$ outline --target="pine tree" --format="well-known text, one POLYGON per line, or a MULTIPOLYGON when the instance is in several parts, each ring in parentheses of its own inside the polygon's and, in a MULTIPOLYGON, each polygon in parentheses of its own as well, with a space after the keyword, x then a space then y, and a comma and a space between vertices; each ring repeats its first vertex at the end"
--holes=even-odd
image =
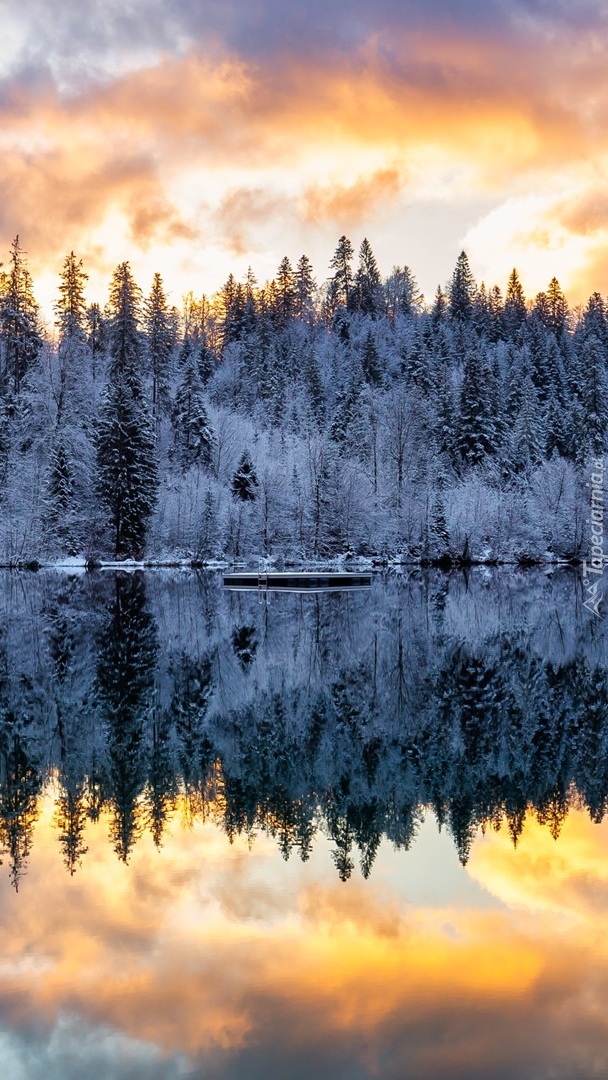
POLYGON ((492 374, 476 349, 471 349, 466 356, 460 398, 458 433, 458 448, 462 459, 469 465, 478 465, 497 450, 497 441, 498 429, 496 417, 496 403, 494 399, 492 374))
POLYGON ((438 285, 435 295, 431 313, 433 322, 436 325, 440 324, 446 316, 448 311, 448 298, 442 288, 438 285))
POLYGON ((17 235, 11 246, 9 269, 0 276, 0 388, 19 394, 23 379, 42 348, 42 339, 39 327, 39 309, 33 295, 32 284, 24 252, 17 235))
POLYGON ((57 427, 61 426, 65 412, 69 413, 68 424, 77 414, 84 420, 84 401, 86 394, 85 375, 89 353, 86 330, 87 312, 84 289, 89 276, 83 271, 82 260, 77 261, 73 250, 65 259, 60 279, 58 300, 55 305, 56 325, 59 331, 58 360, 59 377, 56 392, 57 416, 57 427))
POLYGON ((250 455, 248 450, 244 450, 232 479, 231 486, 231 491, 234 498, 242 503, 255 501, 258 495, 259 481, 250 455))
POLYGON ((217 362, 213 351, 207 343, 207 335, 203 333, 199 349, 197 367, 202 386, 206 386, 214 375, 217 368, 217 362))
POLYGON ((152 417, 157 431, 160 424, 161 413, 168 403, 168 392, 171 360, 174 344, 174 340, 169 309, 160 274, 156 273, 154 277, 151 292, 144 305, 143 325, 146 343, 147 360, 152 377, 152 417))
POLYGON ((308 342, 304 349, 302 363, 302 378, 307 400, 310 417, 317 425, 321 423, 325 412, 325 400, 324 389, 319 366, 312 342, 308 342))
POLYGON ((364 237, 359 252, 359 265, 355 279, 353 297, 353 307, 365 315, 377 316, 381 310, 383 301, 381 276, 369 241, 364 237))
POLYGON ((553 332, 558 340, 563 334, 567 328, 569 317, 569 311, 567 301, 556 277, 552 277, 547 292, 547 326, 549 330, 553 332))
POLYGON ((88 277, 83 268, 82 260, 77 260, 72 250, 65 260, 60 278, 59 293, 59 298, 55 305, 56 324, 62 340, 78 338, 84 340, 87 317, 87 310, 84 290, 88 277))
POLYGON ((244 334, 247 303, 247 293, 244 287, 230 274, 225 284, 221 290, 219 298, 221 311, 221 345, 223 350, 230 344, 241 340, 244 334))
POLYGON ((580 444, 590 453, 601 455, 606 451, 608 427, 608 385, 607 362, 608 354, 596 337, 590 335, 585 342, 582 355, 583 371, 583 384, 581 388, 582 420, 582 427, 579 433, 580 444))
POLYGON ((87 344, 90 351, 93 381, 96 381, 100 363, 107 350, 108 344, 107 322, 102 314, 99 304, 93 303, 86 310, 86 324, 87 344))
POLYGON ((280 263, 275 281, 276 285, 276 298, 274 311, 275 317, 279 325, 283 325, 296 314, 296 293, 294 272, 290 260, 285 256, 280 263))
POLYGON ((363 345, 361 356, 361 360, 364 378, 369 385, 378 385, 381 381, 382 376, 379 351, 371 329, 366 336, 363 345))
POLYGON ((141 340, 139 330, 139 316, 141 300, 141 292, 133 278, 129 263, 125 262, 118 266, 114 273, 110 287, 108 310, 108 328, 109 348, 111 360, 110 373, 112 379, 125 379, 140 390, 141 356, 141 340))
POLYGON ((359 418, 360 412, 360 402, 362 387, 362 381, 360 373, 355 373, 347 385, 339 390, 336 396, 335 408, 329 429, 329 437, 333 442, 341 444, 346 441, 349 431, 359 418))
POLYGON ((306 255, 302 255, 298 261, 295 273, 294 287, 295 291, 295 314, 301 321, 309 320, 314 313, 314 303, 315 283, 312 264, 310 260, 306 255))
POLYGON ((508 280, 506 297, 503 314, 503 325, 506 337, 510 339, 514 338, 525 323, 527 315, 527 307, 524 293, 517 269, 513 268, 508 280))
POLYGON ((529 374, 523 381, 521 406, 510 437, 508 454, 509 470, 515 474, 525 473, 539 464, 543 459, 546 442, 546 433, 543 415, 536 389, 529 374))
POLYGON ((424 299, 421 293, 417 282, 409 266, 395 266, 384 285, 384 291, 387 316, 392 320, 400 316, 407 318, 412 318, 420 312, 424 299))
POLYGON ((338 307, 343 307, 350 311, 352 304, 353 285, 354 285, 352 266, 352 261, 354 254, 354 249, 349 239, 343 235, 340 239, 330 262, 330 267, 334 272, 328 287, 328 301, 331 313, 335 313, 338 307))
POLYGON ((187 366, 177 391, 172 416, 174 439, 172 457, 184 472, 195 464, 209 469, 212 465, 215 445, 215 436, 207 413, 201 381, 192 358, 187 366))
POLYGON ((52 538, 60 547, 63 554, 73 556, 77 554, 78 546, 77 532, 78 512, 75 497, 75 468, 66 447, 60 440, 53 448, 44 509, 45 525, 52 538))
POLYGON ((594 335, 605 347, 608 347, 608 313, 603 299, 600 293, 595 292, 589 299, 584 315, 584 331, 586 336, 594 335))
POLYGON ((141 387, 137 390, 127 376, 118 375, 111 380, 106 392, 97 434, 97 490, 103 506, 108 510, 112 529, 114 553, 117 558, 139 557, 143 550, 148 524, 156 503, 159 482, 153 430, 144 405, 141 387))
POLYGON ((454 320, 463 323, 471 322, 476 291, 475 282, 466 252, 462 251, 458 258, 452 277, 449 290, 449 313, 454 320))
POLYGON ((207 560, 217 554, 216 550, 219 538, 219 530, 215 503, 211 490, 206 490, 204 499, 199 532, 197 540, 196 555, 199 560, 207 560))

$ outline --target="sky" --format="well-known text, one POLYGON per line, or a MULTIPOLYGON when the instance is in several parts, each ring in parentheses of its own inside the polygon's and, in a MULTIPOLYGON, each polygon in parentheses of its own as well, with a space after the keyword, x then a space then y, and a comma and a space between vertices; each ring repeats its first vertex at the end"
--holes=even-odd
POLYGON ((91 1075, 103 1080, 200 1080, 259 1080, 270 1075, 298 1080, 403 1080, 404 1076, 448 1080, 498 1080, 550 1076, 557 1080, 604 1075, 608 1051, 605 1011, 608 970, 606 926, 608 827, 594 825, 582 811, 570 813, 558 842, 530 816, 516 850, 505 828, 476 839, 467 869, 460 867, 450 836, 439 833, 431 816, 408 853, 382 845, 368 882, 356 872, 346 884, 339 880, 327 844, 317 843, 309 862, 283 861, 274 841, 258 834, 251 848, 243 837, 231 845, 218 827, 198 821, 186 829, 176 821, 160 853, 146 834, 139 839, 128 867, 118 861, 107 838, 107 818, 87 830, 88 851, 72 879, 62 864, 51 799, 46 801, 36 826, 29 872, 15 894, 5 866, 0 877, 0 1056, 5 1080, 75 1080, 91 1075))
POLYGON ((526 0, 373 0, 86 0, 0 0, 0 241, 6 250, 17 232, 28 254, 41 301, 51 302, 63 257, 73 249, 86 263, 91 298, 103 300, 113 267, 128 258, 145 292, 158 269, 175 303, 191 288, 197 295, 216 291, 231 271, 241 278, 251 264, 260 282, 272 277, 282 256, 310 255, 321 283, 339 235, 346 233, 357 247, 367 235, 384 274, 396 264, 411 266, 428 298, 449 278, 459 252, 465 247, 478 280, 503 286, 515 265, 531 297, 556 275, 573 303, 583 302, 592 291, 608 292, 608 6, 601 0, 526 0))

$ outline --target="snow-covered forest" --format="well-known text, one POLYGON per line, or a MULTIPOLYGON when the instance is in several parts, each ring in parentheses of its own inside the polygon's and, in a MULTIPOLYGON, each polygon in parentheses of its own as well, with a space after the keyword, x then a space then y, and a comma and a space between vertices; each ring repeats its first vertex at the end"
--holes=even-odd
POLYGON ((603 819, 608 803, 608 673, 605 622, 582 617, 580 574, 569 569, 546 572, 485 568, 469 574, 421 571, 375 579, 371 592, 275 597, 268 607, 256 595, 226 592, 217 574, 184 572, 59 575, 50 571, 0 574, 0 851, 16 885, 25 872, 41 801, 51 778, 57 842, 70 873, 86 858, 86 829, 101 817, 117 856, 125 861, 141 833, 149 830, 159 847, 170 820, 213 819, 228 836, 272 835, 284 854, 307 858, 317 834, 329 837, 337 872, 345 879, 358 866, 369 875, 382 837, 407 850, 428 808, 450 831, 463 862, 479 826, 507 828, 516 842, 530 808, 556 836, 571 806, 584 806, 595 821, 603 819))
POLYGON ((571 310, 556 278, 533 300, 526 300, 517 272, 512 272, 504 292, 476 284, 463 251, 448 284, 426 303, 409 267, 397 267, 383 280, 367 239, 358 251, 342 236, 324 280, 317 282, 309 258, 282 259, 274 280, 261 286, 250 271, 243 283, 231 276, 214 297, 188 295, 172 307, 158 273, 144 297, 126 261, 114 271, 106 306, 86 302, 87 270, 72 252, 59 274, 54 325, 43 327, 24 251, 16 238, 0 278, 0 563, 7 566, 64 559, 145 558, 151 561, 271 558, 293 562, 359 556, 408 561, 443 561, 575 559, 588 551, 590 461, 605 451, 608 422, 608 313, 598 292, 581 309, 571 310))

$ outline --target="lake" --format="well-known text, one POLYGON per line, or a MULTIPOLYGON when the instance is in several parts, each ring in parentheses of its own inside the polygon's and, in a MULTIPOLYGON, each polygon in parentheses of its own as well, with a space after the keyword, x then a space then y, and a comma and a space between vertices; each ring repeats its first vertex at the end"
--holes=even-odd
POLYGON ((584 610, 580 573, 481 569, 467 574, 413 573, 375 577, 370 591, 302 594, 227 592, 219 575, 180 572, 0 574, 0 1060, 4 1080, 145 1080, 210 1077, 214 1080, 545 1080, 588 1080, 608 1072, 608 822, 608 647, 606 623, 584 610))

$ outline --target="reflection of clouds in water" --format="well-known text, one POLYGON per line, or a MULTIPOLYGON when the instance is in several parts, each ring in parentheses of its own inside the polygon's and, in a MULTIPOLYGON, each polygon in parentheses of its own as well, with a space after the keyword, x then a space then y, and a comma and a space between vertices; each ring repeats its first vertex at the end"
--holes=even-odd
MULTIPOLYGON (((55 854, 47 806, 29 876, 18 897, 3 884, 0 931, 13 959, 0 973, 3 1027, 14 1031, 6 1044, 9 1080, 42 1076, 76 1078, 79 1067, 107 1079, 212 1075, 220 1080, 253 1080, 263 1075, 335 1077, 392 1080, 413 1077, 505 1080, 526 1075, 587 1076, 586 1061, 608 1059, 608 1041, 598 1004, 608 984, 608 958, 594 947, 598 921, 590 911, 585 923, 505 905, 508 873, 518 888, 519 850, 509 859, 501 834, 487 836, 473 851, 473 871, 501 898, 495 910, 477 910, 446 897, 443 906, 414 905, 386 886, 387 876, 339 883, 324 857, 285 865, 269 843, 249 853, 241 840, 230 848, 214 827, 196 825, 192 831, 176 830, 160 857, 146 837, 135 850, 130 868, 116 862, 104 838, 104 824, 87 832, 92 857, 71 880, 55 854), (35 980, 20 960, 40 954, 44 959, 35 980), (503 879, 496 888, 495 867, 502 867, 503 879)), ((600 864, 606 834, 575 813, 555 849, 563 854, 556 875, 563 889, 568 865, 576 876, 583 861, 590 879, 600 864)), ((544 833, 534 827, 521 852, 544 844, 544 833)), ((404 855, 385 851, 386 874, 404 855)))
POLYGON ((494 896, 513 907, 594 925, 596 929, 608 909, 608 833, 605 826, 594 825, 585 814, 572 813, 564 823, 558 844, 531 814, 516 850, 505 833, 492 834, 473 848, 470 869, 472 876, 494 896))

